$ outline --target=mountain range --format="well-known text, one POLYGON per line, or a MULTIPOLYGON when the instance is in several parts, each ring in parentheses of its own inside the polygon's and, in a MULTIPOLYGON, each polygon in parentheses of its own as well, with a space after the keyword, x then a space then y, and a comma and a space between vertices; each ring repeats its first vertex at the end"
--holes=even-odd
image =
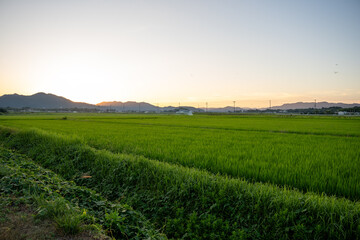
MULTIPOLYGON (((143 111, 161 112, 168 111, 174 111, 184 109, 190 110, 195 112, 198 111, 203 112, 206 110, 187 106, 175 107, 171 106, 165 107, 160 107, 144 102, 136 102, 132 101, 122 102, 117 101, 107 102, 102 102, 95 105, 81 102, 74 102, 66 98, 52 94, 40 92, 33 95, 28 96, 16 94, 11 94, 0 96, 0 108, 22 108, 45 109, 73 109, 77 108, 84 109, 98 109, 104 111, 115 111, 119 112, 136 111, 134 112, 143 111)), ((271 109, 285 110, 294 109, 306 109, 315 107, 315 102, 298 102, 296 103, 287 103, 280 106, 275 106, 271 109)), ((351 108, 360 105, 359 103, 348 104, 340 103, 318 102, 315 108, 325 108, 334 107, 351 108)), ((212 112, 232 112, 234 109, 230 106, 220 108, 208 108, 207 111, 212 112)), ((243 110, 249 110, 249 108, 238 108, 237 106, 236 111, 243 110)), ((260 109, 265 110, 266 108, 260 109)))

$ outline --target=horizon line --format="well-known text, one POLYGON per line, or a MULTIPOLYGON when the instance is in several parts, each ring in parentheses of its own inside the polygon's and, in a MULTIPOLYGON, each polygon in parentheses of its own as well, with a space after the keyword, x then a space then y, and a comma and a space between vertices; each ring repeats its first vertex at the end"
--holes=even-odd
POLYGON ((330 101, 324 100, 318 101, 315 97, 313 101, 303 101, 299 100, 295 101, 288 101, 273 99, 269 99, 267 100, 263 99, 255 100, 257 99, 245 100, 239 100, 205 101, 181 101, 177 102, 173 101, 157 101, 139 101, 133 100, 121 101, 119 100, 103 101, 96 103, 91 103, 84 101, 75 101, 63 96, 52 93, 39 92, 29 95, 25 95, 16 93, 10 94, 4 94, 0 97, 7 95, 14 95, 25 96, 29 97, 40 93, 48 95, 52 95, 64 98, 70 101, 78 103, 83 103, 97 106, 102 103, 109 103, 113 102, 122 103, 132 102, 139 103, 147 103, 152 105, 156 107, 192 107, 200 109, 208 109, 225 108, 229 107, 234 108, 234 101, 235 103, 235 108, 250 109, 267 109, 271 108, 280 107, 287 104, 291 104, 302 103, 307 104, 311 103, 316 104, 324 103, 337 104, 360 104, 360 102, 348 101, 330 101), (255 104, 261 102, 261 104, 257 104, 257 106, 250 106, 255 104), (247 102, 246 106, 240 102, 247 102), (236 102, 240 104, 240 105, 237 106, 236 102), (230 104, 223 104, 227 102, 230 104), (276 104, 270 104, 274 102, 276 104))

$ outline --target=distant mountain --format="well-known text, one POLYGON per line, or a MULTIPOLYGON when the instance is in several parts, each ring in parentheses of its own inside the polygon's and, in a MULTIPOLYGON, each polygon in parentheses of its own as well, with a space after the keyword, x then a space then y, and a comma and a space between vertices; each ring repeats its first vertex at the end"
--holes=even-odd
MULTIPOLYGON (((292 109, 302 109, 315 108, 315 103, 313 102, 299 102, 295 103, 287 103, 280 106, 275 106, 271 108, 273 109, 287 110, 292 109)), ((320 102, 316 103, 316 108, 325 108, 334 107, 351 108, 356 106, 360 106, 360 104, 358 103, 349 104, 341 103, 335 103, 323 102, 320 102)))
POLYGON ((139 112, 139 108, 141 112, 147 111, 154 112, 162 111, 160 112, 175 112, 181 110, 186 110, 196 112, 204 112, 202 111, 204 110, 189 106, 172 107, 174 106, 160 107, 158 107, 148 103, 144 102, 137 102, 131 101, 123 102, 117 101, 114 101, 110 102, 102 102, 95 105, 99 106, 103 108, 112 109, 118 112, 125 112, 132 111, 139 112))
POLYGON ((96 108, 96 106, 90 104, 78 102, 74 102, 70 100, 63 97, 52 94, 48 94, 40 92, 29 96, 14 94, 0 96, 0 107, 7 108, 5 107, 16 108, 24 108, 26 107, 40 109, 44 108, 49 109, 73 108, 96 108))
POLYGON ((139 111, 139 110, 143 112, 144 111, 159 111, 161 108, 145 102, 137 102, 131 101, 123 102, 117 101, 113 101, 111 102, 102 102, 95 105, 105 108, 112 109, 113 109, 119 112, 125 111, 139 111))
MULTIPOLYGON (((216 112, 223 113, 234 112, 234 107, 232 106, 225 106, 227 107, 219 108, 208 108, 207 111, 210 112, 216 112)), ((236 112, 240 111, 245 110, 245 109, 237 107, 235 108, 236 112)), ((202 108, 205 110, 207 109, 202 108)))
MULTIPOLYGON (((0 108, 4 108, 8 107, 13 108, 25 108, 27 107, 35 109, 71 109, 75 108, 90 109, 98 109, 102 111, 131 112, 143 112, 147 111, 152 112, 176 112, 180 110, 186 110, 196 112, 203 112, 207 110, 204 108, 197 108, 188 106, 172 107, 174 106, 158 107, 148 103, 144 102, 127 101, 127 102, 114 101, 110 102, 102 102, 95 105, 81 102, 75 102, 60 96, 40 92, 29 96, 14 94, 4 95, 0 97, 0 108)), ((285 110, 294 109, 305 109, 314 108, 315 106, 314 102, 298 102, 296 103, 287 103, 280 106, 275 106, 271 109, 285 110)), ((356 106, 360 107, 359 103, 348 104, 340 103, 318 102, 315 107, 319 109, 332 107, 351 108, 356 106)), ((233 112, 234 108, 231 106, 220 108, 208 108, 207 112, 233 112)), ((250 108, 240 108, 236 107, 236 112, 250 110, 250 108)), ((265 110, 268 108, 263 108, 259 110, 265 110)))
POLYGON ((178 107, 169 106, 165 107, 162 107, 161 110, 166 112, 170 112, 185 111, 200 112, 204 112, 204 110, 200 108, 197 108, 189 106, 182 106, 178 107))
POLYGON ((110 102, 102 102, 95 105, 100 106, 106 106, 104 107, 109 106, 121 106, 126 102, 117 101, 114 101, 110 102))

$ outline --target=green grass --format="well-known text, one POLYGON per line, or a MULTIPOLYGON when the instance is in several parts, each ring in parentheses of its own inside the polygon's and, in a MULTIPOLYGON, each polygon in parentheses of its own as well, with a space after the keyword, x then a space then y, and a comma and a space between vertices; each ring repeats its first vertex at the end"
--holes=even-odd
MULTIPOLYGON (((194 239, 360 239, 360 207, 359 202, 354 202, 343 198, 329 197, 311 193, 303 193, 285 188, 279 188, 270 184, 250 183, 246 181, 212 174, 208 172, 148 159, 137 155, 121 154, 115 154, 105 150, 100 151, 90 147, 80 140, 72 137, 37 131, 16 131, 3 128, 0 132, 0 140, 5 146, 14 148, 29 156, 42 165, 52 169, 66 178, 75 180, 78 185, 84 185, 100 192, 110 200, 119 200, 128 203, 149 218, 171 238, 194 239), (80 175, 85 172, 94 177, 90 179, 79 179, 80 175)), ((114 226, 111 221, 119 217, 108 215, 109 225, 114 226)))
POLYGON ((192 116, 144 115, 95 114, 81 115, 69 114, 66 120, 62 120, 63 115, 8 116, 0 118, 0 125, 12 126, 24 129, 33 128, 39 128, 47 131, 79 137, 85 143, 98 149, 106 149, 116 153, 127 153, 141 155, 151 159, 193 167, 238 178, 243 178, 253 182, 266 182, 331 195, 342 196, 355 200, 360 199, 360 145, 360 118, 289 116, 266 116, 262 115, 192 116))
MULTIPOLYGON (((85 187, 81 187, 77 185, 72 181, 67 181, 53 172, 43 168, 30 159, 0 146, 0 197, 11 199, 15 197, 20 200, 28 203, 35 204, 37 209, 36 219, 52 219, 63 233, 73 235, 83 231, 94 230, 107 233, 109 236, 121 239, 135 238, 142 239, 150 238, 155 239, 166 239, 166 237, 159 234, 147 220, 140 213, 133 210, 130 206, 109 201, 97 193, 85 187), (108 213, 123 219, 120 221, 114 221, 107 218, 108 213)), ((89 180, 83 179, 77 176, 80 182, 89 180)))

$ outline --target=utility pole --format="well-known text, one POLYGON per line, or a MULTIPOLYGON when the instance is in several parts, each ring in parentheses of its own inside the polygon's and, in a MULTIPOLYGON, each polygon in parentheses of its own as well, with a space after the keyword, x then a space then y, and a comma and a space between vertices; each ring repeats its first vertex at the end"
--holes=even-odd
POLYGON ((234 114, 236 112, 236 108, 235 105, 236 101, 233 101, 234 109, 234 114))
POLYGON ((206 102, 206 113, 208 110, 208 102, 206 102))
POLYGON ((271 100, 269 100, 269 101, 270 111, 271 109, 271 100))
POLYGON ((317 105, 316 99, 314 99, 315 103, 314 102, 314 107, 316 110, 316 103, 317 105))
POLYGON ((139 101, 139 114, 140 112, 140 105, 141 103, 139 101))

